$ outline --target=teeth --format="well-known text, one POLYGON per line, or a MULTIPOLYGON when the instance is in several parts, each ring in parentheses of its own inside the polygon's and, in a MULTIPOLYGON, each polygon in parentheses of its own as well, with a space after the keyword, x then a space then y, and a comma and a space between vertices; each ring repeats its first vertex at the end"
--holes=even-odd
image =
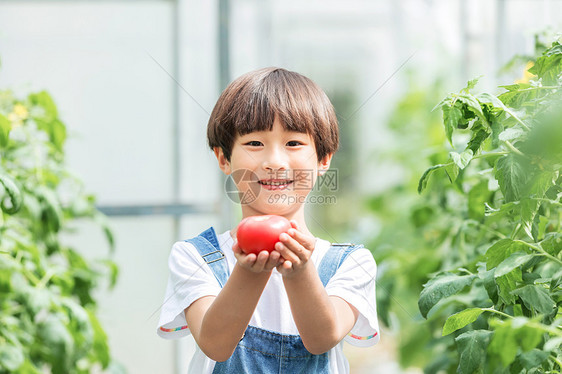
POLYGON ((268 185, 272 185, 276 186, 281 185, 288 184, 292 181, 275 182, 265 181, 260 181, 261 184, 268 185))

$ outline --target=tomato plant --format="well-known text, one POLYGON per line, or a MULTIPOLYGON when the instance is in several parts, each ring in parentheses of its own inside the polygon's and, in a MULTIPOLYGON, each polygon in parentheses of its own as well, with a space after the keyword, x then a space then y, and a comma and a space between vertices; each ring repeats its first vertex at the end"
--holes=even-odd
POLYGON ((257 254, 261 251, 265 250, 271 253, 274 249, 275 243, 279 242, 279 234, 286 232, 291 228, 291 224, 285 217, 274 215, 262 215, 260 216, 253 216, 247 217, 240 222, 237 229, 237 237, 238 243, 242 251, 248 254, 253 253, 257 254))
POLYGON ((556 108, 560 108, 560 80, 553 82, 555 76, 560 76, 560 44, 545 43, 539 35, 536 54, 510 65, 535 65, 524 75, 532 77, 501 88, 499 94, 476 93, 476 80, 459 93, 448 95, 435 110, 431 110, 445 94, 443 88, 449 80, 412 74, 408 89, 389 118, 389 140, 375 152, 376 162, 400 170, 401 179, 368 197, 363 204, 373 234, 366 240, 378 262, 377 301, 380 320, 389 328, 386 335, 396 342, 401 366, 424 367, 424 373, 560 373, 560 263, 560 160, 560 127, 556 108), (508 260, 496 274, 496 262, 515 254, 511 261, 527 261, 513 269, 514 273, 502 275, 508 260), (542 197, 540 191, 541 180, 550 186, 542 197), (528 245, 543 249, 556 260, 532 249, 528 245), (421 180, 419 176, 428 163, 432 165, 421 180), (472 112, 464 102, 481 106, 472 112), (531 222, 531 218, 535 202, 541 202, 531 222), (548 182, 548 171, 559 178, 548 182), (518 121, 522 121, 530 130, 526 131, 518 121), (541 340, 530 349, 539 334, 541 340), (511 149, 510 145, 522 152, 523 156, 511 149), (499 159, 514 154, 498 164, 499 159), (505 163, 513 159, 512 168, 505 163), (479 117, 481 111, 487 123, 479 117), (419 186, 423 193, 415 193, 419 186))
POLYGON ((443 337, 434 339, 433 348, 442 353, 426 367, 426 372, 471 373, 559 373, 562 369, 562 312, 562 232, 562 45, 557 41, 534 60, 529 71, 530 81, 503 86, 500 94, 474 93, 477 80, 470 81, 461 92, 448 95, 436 106, 442 110, 445 133, 451 147, 447 159, 439 161, 424 172, 418 184, 418 192, 430 188, 430 179, 447 178, 453 188, 442 190, 439 199, 439 211, 449 223, 437 243, 436 251, 447 254, 422 290, 418 303, 420 312, 433 329, 439 328, 443 337))
POLYGON ((82 183, 65 168, 63 147, 66 139, 66 127, 60 119, 55 103, 47 92, 43 91, 19 98, 11 90, 0 90, 0 373, 18 373, 33 374, 48 371, 54 373, 87 373, 109 367, 110 357, 106 335, 96 315, 96 304, 93 293, 100 279, 108 277, 112 286, 116 282, 117 266, 110 259, 88 260, 75 248, 64 245, 60 234, 74 230, 73 225, 79 219, 94 219, 104 230, 111 248, 113 248, 113 237, 104 217, 94 206, 95 198, 85 192, 82 183))

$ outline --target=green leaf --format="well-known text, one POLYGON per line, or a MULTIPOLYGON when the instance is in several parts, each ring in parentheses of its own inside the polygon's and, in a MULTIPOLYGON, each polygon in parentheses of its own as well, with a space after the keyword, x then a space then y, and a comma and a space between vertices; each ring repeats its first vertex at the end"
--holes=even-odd
POLYGON ((535 310, 540 313, 546 315, 551 314, 556 306, 556 304, 551 298, 545 288, 539 285, 527 285, 523 287, 512 291, 512 294, 519 296, 522 300, 526 307, 530 310, 535 310))
POLYGON ((475 96, 480 103, 486 103, 490 104, 494 107, 502 109, 506 107, 505 106, 501 100, 495 96, 489 93, 485 92, 486 93, 481 93, 475 96))
POLYGON ((457 373, 462 374, 473 374, 477 372, 481 372, 483 371, 486 358, 486 349, 489 343, 492 332, 485 330, 472 330, 464 333, 458 336, 455 340, 460 357, 457 373))
POLYGON ((0 113, 0 147, 4 147, 8 145, 9 141, 9 134, 11 130, 11 122, 5 116, 0 113))
POLYGON ((543 349, 548 352, 553 352, 551 351, 559 350, 562 345, 562 336, 558 336, 551 339, 547 341, 544 345, 543 349))
POLYGON ((32 104, 42 109, 41 115, 34 115, 33 119, 36 123, 39 129, 47 133, 50 141, 59 152, 63 152, 63 146, 66 139, 66 127, 58 118, 58 112, 53 99, 46 91, 41 91, 41 92, 29 95, 29 99, 32 104))
POLYGON ((525 245, 519 242, 516 242, 510 239, 501 239, 495 243, 487 250, 486 255, 486 260, 487 270, 489 270, 496 267, 502 262, 514 253, 522 251, 526 249, 525 245))
POLYGON ((2 202, 1 200, 0 206, 3 211, 8 214, 13 214, 17 213, 20 209, 23 201, 22 195, 20 190, 13 179, 9 175, 5 174, 0 174, 0 183, 3 186, 7 196, 2 197, 2 202), (8 206, 7 199, 9 199, 9 204, 8 206))
POLYGON ((515 360, 519 347, 524 351, 529 351, 536 347, 541 342, 543 333, 541 330, 528 325, 529 320, 524 317, 515 317, 504 321, 495 319, 489 321, 490 325, 495 331, 489 346, 490 353, 498 356, 505 367, 509 365, 515 360))
POLYGON ((13 345, 2 343, 4 344, 0 344, 0 369, 5 369, 9 372, 13 372, 19 368, 24 362, 24 358, 23 349, 17 347, 13 345))
POLYGON ((540 243, 541 247, 548 253, 553 256, 557 256, 562 250, 562 233, 558 232, 554 233, 548 233, 545 237, 540 243))
POLYGON ((516 341, 516 331, 512 329, 509 323, 503 321, 491 320, 490 324, 495 327, 495 331, 488 348, 491 354, 498 356, 503 365, 506 367, 514 361, 518 350, 518 345, 516 341))
POLYGON ((469 163, 473 157, 473 153, 471 149, 467 149, 460 154, 456 152, 450 152, 449 155, 451 159, 460 169, 464 169, 469 163))
POLYGON ((471 90, 474 89, 478 82, 482 77, 483 76, 480 76, 468 81, 466 87, 461 90, 463 92, 467 93, 471 90))
POLYGON ((54 232, 58 232, 62 226, 63 216, 61 207, 57 196, 54 191, 42 186, 36 189, 35 192, 42 206, 42 217, 47 227, 54 232))
POLYGON ((453 163, 447 163, 444 168, 445 172, 451 183, 454 183, 458 177, 460 170, 458 166, 453 163))
POLYGON ((532 225, 540 205, 540 201, 535 199, 543 199, 548 189, 553 186, 557 177, 556 173, 549 171, 543 171, 534 174, 525 187, 524 192, 524 196, 521 201, 521 221, 526 233, 533 239, 532 230, 532 225))
POLYGON ((493 275, 495 268, 494 270, 484 271, 479 271, 479 278, 483 281, 483 285, 487 292, 488 296, 492 301, 495 305, 498 301, 498 288, 493 275))
POLYGON ((499 121, 494 121, 491 126, 492 134, 491 133, 492 141, 492 147, 494 148, 498 148, 500 143, 499 136, 503 131, 504 129, 504 125, 499 121))
POLYGON ((430 176, 434 171, 444 167, 448 165, 446 164, 438 164, 440 165, 435 165, 429 168, 424 172, 419 181, 418 186, 418 193, 420 193, 426 188, 428 180, 430 176))
POLYGON ((544 85, 554 85, 558 83, 558 80, 562 71, 562 45, 556 41, 552 46, 552 47, 545 51, 542 56, 537 59, 533 67, 529 71, 529 72, 538 76, 542 81, 544 85))
POLYGON ((444 273, 435 277, 425 284, 418 301, 418 306, 421 313, 424 318, 427 318, 427 314, 433 306, 434 306, 442 299, 457 293, 472 283, 476 276, 474 275, 466 275, 460 276, 449 273, 444 273))
POLYGON ((509 141, 518 140, 522 137, 526 135, 525 131, 519 128, 515 128, 511 127, 513 128, 508 128, 501 132, 498 136, 499 140, 504 141, 509 141))
POLYGON ((481 126, 476 126, 472 128, 473 134, 472 138, 468 143, 465 152, 471 150, 473 155, 477 153, 481 148, 484 141, 489 137, 490 133, 487 129, 480 125, 481 126))
POLYGON ((449 142, 452 146, 452 135, 454 130, 461 121, 463 117, 461 110, 456 105, 450 106, 445 104, 442 108, 443 114, 443 118, 445 129, 446 135, 449 142))
POLYGON ((442 336, 445 336, 453 332, 462 328, 475 321, 484 311, 480 308, 469 308, 450 316, 446 321, 443 328, 442 336))
POLYGON ((484 217, 485 213, 485 203, 489 200, 490 192, 488 188, 488 182, 484 180, 472 187, 468 193, 467 199, 468 211, 470 218, 478 221, 484 217))
POLYGON ((500 298, 506 305, 510 305, 515 303, 516 297, 511 293, 517 287, 518 283, 522 282, 522 272, 520 268, 514 268, 511 272, 499 277, 495 278, 495 281, 498 287, 499 292, 498 293, 500 298))
POLYGON ((49 314, 43 322, 39 323, 38 328, 38 337, 48 349, 49 353, 49 362, 58 368, 67 368, 70 366, 70 362, 73 352, 73 339, 71 334, 63 322, 63 320, 59 314, 49 314))
POLYGON ((110 279, 109 288, 111 289, 115 287, 119 274, 119 267, 114 261, 106 259, 108 260, 103 260, 102 262, 109 270, 109 281, 110 279))
POLYGON ((524 352, 519 355, 517 360, 518 360, 523 368, 530 370, 538 367, 549 357, 549 353, 538 349, 534 349, 528 352, 524 352))
POLYGON ((494 276, 496 278, 500 277, 509 273, 514 269, 520 267, 532 259, 536 255, 532 254, 525 254, 525 252, 517 252, 512 254, 498 265, 495 271, 494 276))
POLYGON ((95 222, 102 228, 109 246, 111 254, 112 253, 113 253, 115 249, 115 242, 112 230, 111 230, 109 222, 106 215, 98 211, 95 212, 94 218, 95 222))
POLYGON ((495 176, 499 184, 501 190, 504 196, 505 202, 510 202, 520 200, 521 196, 521 193, 525 186, 527 178, 527 175, 523 167, 514 154, 509 154, 509 155, 499 158, 496 163, 495 168, 495 176))
POLYGON ((524 104, 535 99, 537 94, 537 90, 533 89, 530 84, 526 83, 513 84, 515 85, 499 86, 506 89, 508 91, 498 96, 498 98, 507 106, 514 108, 520 108, 524 104))
POLYGON ((457 97, 460 101, 467 105, 469 109, 480 117, 483 121, 487 122, 487 119, 486 119, 482 110, 480 102, 476 99, 476 97, 470 94, 459 94, 457 97))
POLYGON ((93 349, 93 356, 101 363, 103 368, 107 368, 110 362, 110 358, 109 347, 107 341, 107 336, 99 322, 97 318, 92 312, 88 310, 89 319, 94 332, 93 349))

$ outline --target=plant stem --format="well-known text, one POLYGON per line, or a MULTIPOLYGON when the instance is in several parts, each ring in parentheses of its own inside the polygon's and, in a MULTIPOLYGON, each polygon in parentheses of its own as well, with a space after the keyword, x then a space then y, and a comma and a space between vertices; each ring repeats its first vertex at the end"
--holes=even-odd
POLYGON ((506 155, 510 153, 509 152, 501 151, 499 152, 492 152, 479 154, 472 157, 472 159, 477 159, 490 157, 506 155))
POLYGON ((530 200, 540 201, 543 202, 547 202, 551 204, 552 205, 558 206, 562 207, 562 203, 554 201, 549 199, 541 198, 530 198, 530 200))
POLYGON ((519 222, 514 229, 511 235, 511 239, 514 239, 517 235, 519 232, 521 228, 521 224, 519 222))
MULTIPOLYGON (((562 336, 562 331, 558 330, 546 325, 529 320, 530 321, 525 324, 531 327, 536 328, 557 336, 562 336)), ((514 317, 510 315, 492 308, 481 308, 481 310, 491 312, 502 316, 511 319, 515 318, 514 317)))
POLYGON ((512 145, 509 141, 505 140, 506 141, 503 141, 511 151, 521 156, 525 156, 524 154, 512 145))
POLYGON ((506 107, 504 107, 504 111, 506 112, 519 123, 522 127, 528 131, 532 130, 519 118, 508 108, 506 107))
POLYGON ((498 314, 507 318, 514 318, 514 317, 510 315, 503 312, 497 310, 493 308, 482 308, 483 311, 488 311, 493 313, 498 314))
POLYGON ((560 367, 561 370, 562 368, 562 362, 556 357, 551 354, 549 357, 560 367))
POLYGON ((536 251, 540 252, 540 254, 550 259, 555 262, 560 263, 558 264, 562 265, 562 260, 558 259, 558 258, 551 255, 539 246, 536 246, 530 243, 520 240, 514 240, 514 242, 517 242, 523 244, 536 251))
POLYGON ((42 288, 46 286, 47 283, 50 279, 55 273, 53 270, 54 269, 49 269, 39 282, 36 287, 38 288, 42 288))

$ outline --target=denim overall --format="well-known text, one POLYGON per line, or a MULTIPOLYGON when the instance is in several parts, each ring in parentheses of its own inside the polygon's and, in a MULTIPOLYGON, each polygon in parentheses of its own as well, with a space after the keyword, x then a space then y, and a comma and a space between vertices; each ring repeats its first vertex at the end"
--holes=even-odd
MULTIPOLYGON (((249 325, 231 357, 223 362, 216 362, 213 373, 261 373, 265 374, 274 373, 313 373, 317 374, 329 373, 328 353, 313 355, 306 350, 299 335, 282 334, 262 329, 249 325)), ((221 251, 215 231, 212 227, 195 237, 186 241, 194 245, 213 272, 221 287, 225 285, 230 274, 224 253, 221 251)), ((348 255, 362 246, 348 243, 339 244, 333 243, 318 267, 318 272, 324 288, 348 255)))

